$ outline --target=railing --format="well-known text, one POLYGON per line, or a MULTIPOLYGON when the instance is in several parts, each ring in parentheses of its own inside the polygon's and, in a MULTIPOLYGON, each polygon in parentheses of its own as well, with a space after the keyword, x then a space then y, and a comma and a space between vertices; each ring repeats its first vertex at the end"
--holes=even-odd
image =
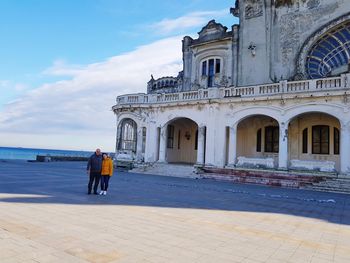
POLYGON ((238 97, 242 98, 247 97, 269 96, 281 94, 292 94, 305 92, 341 90, 350 90, 350 74, 344 74, 339 77, 335 77, 313 80, 289 81, 280 81, 279 83, 267 84, 243 87, 219 87, 174 93, 152 94, 146 94, 142 93, 136 94, 122 95, 117 97, 117 105, 132 104, 140 104, 157 103, 172 102, 193 101, 209 99, 219 99, 233 97, 238 97))

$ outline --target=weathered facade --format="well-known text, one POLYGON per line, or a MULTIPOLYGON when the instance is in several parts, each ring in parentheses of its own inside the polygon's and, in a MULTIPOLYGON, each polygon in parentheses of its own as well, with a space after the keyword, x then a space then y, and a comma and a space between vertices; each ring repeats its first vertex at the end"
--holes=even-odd
POLYGON ((350 76, 349 72, 350 48, 350 0, 267 0, 238 0, 230 10, 233 15, 239 17, 239 25, 233 25, 231 30, 212 20, 200 31, 197 40, 187 36, 183 38, 183 71, 174 77, 151 78, 147 85, 147 94, 120 95, 113 109, 117 117, 117 137, 116 158, 120 160, 132 160, 136 163, 186 163, 212 167, 247 167, 277 169, 312 170, 350 174, 350 76))

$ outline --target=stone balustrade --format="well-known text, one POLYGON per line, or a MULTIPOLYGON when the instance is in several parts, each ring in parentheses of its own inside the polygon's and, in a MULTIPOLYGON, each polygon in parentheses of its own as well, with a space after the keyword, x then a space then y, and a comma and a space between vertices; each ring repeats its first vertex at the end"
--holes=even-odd
POLYGON ((219 87, 174 93, 152 94, 143 94, 145 93, 131 94, 118 96, 116 101, 118 105, 157 103, 192 101, 211 99, 220 99, 232 97, 242 97, 240 98, 248 97, 269 96, 283 94, 291 94, 307 92, 342 90, 350 90, 350 74, 344 74, 339 77, 333 77, 321 79, 294 81, 280 81, 279 83, 267 84, 243 87, 219 87))

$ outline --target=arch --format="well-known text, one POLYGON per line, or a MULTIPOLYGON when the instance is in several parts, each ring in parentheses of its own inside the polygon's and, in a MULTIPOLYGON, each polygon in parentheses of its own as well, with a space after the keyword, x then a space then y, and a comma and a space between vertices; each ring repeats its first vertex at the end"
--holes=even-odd
POLYGON ((288 137, 288 152, 292 170, 293 169, 325 169, 329 171, 339 170, 340 166, 339 145, 339 133, 336 133, 341 126, 340 119, 326 109, 321 110, 309 107, 304 107, 302 111, 296 112, 294 110, 294 114, 289 116, 288 137), (328 162, 328 167, 321 167, 324 161, 328 162), (308 162, 313 163, 314 168, 308 167, 308 162))
POLYGON ((253 116, 260 115, 266 116, 276 120, 279 123, 281 118, 280 109, 276 108, 268 107, 251 107, 236 112, 234 116, 233 126, 237 126, 243 120, 253 116))
POLYGON ((332 75, 332 71, 338 69, 342 66, 344 66, 349 62, 350 56, 350 15, 349 13, 328 23, 312 34, 304 43, 298 54, 296 64, 297 71, 295 75, 298 78, 310 78, 312 79, 325 77, 332 75))
POLYGON ((198 126, 199 126, 198 121, 197 121, 192 118, 185 116, 177 116, 175 117, 174 117, 167 121, 165 123, 160 125, 161 127, 165 127, 169 124, 176 121, 176 120, 183 119, 187 119, 193 122, 198 126))
POLYGON ((124 118, 119 122, 118 129, 118 150, 129 151, 136 153, 137 145, 137 124, 133 119, 129 118, 124 118))
POLYGON ((141 116, 135 113, 131 112, 122 112, 119 116, 118 114, 117 127, 119 127, 120 123, 125 119, 132 119, 135 123, 136 121, 137 126, 141 126, 141 122, 143 122, 140 120, 141 116))
POLYGON ((339 114, 339 112, 340 111, 335 110, 335 106, 338 110, 341 109, 343 112, 343 107, 337 106, 339 105, 319 104, 306 104, 304 105, 299 105, 289 108, 286 113, 284 117, 286 121, 286 123, 290 123, 290 121, 299 116, 303 114, 310 113, 322 113, 331 116, 335 118, 341 123, 341 120, 345 118, 343 114, 339 114))
POLYGON ((170 163, 184 163, 193 164, 197 162, 198 156, 198 139, 197 135, 199 127, 197 123, 193 120, 189 118, 176 117, 166 122, 162 129, 163 139, 165 141, 163 144, 165 148, 165 155, 164 160, 170 163))

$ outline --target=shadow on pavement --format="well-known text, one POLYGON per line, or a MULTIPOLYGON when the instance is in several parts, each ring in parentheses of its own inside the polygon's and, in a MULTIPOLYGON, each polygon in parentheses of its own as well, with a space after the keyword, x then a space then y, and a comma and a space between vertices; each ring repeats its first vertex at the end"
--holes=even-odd
POLYGON ((85 170, 85 163, 78 162, 32 163, 11 161, 7 162, 2 161, 0 165, 0 202, 15 203, 61 204, 76 205, 122 205, 197 209, 270 213, 274 213, 319 219, 338 224, 350 225, 350 195, 290 189, 277 188, 264 186, 234 184, 209 180, 199 180, 150 175, 145 175, 122 172, 118 172, 111 178, 109 191, 107 196, 86 195, 88 177, 85 170))

